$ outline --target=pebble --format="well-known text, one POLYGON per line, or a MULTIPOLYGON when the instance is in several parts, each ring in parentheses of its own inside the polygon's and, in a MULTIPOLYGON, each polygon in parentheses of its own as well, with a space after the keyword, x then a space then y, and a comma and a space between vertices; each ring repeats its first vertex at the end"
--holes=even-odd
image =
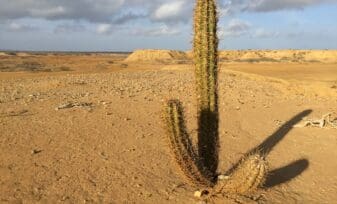
POLYGON ((200 191, 195 191, 194 193, 194 197, 200 198, 202 196, 202 192, 200 191))
POLYGON ((227 180, 231 177, 224 175, 219 175, 218 178, 218 180, 227 180))
POLYGON ((31 153, 32 155, 37 154, 42 152, 42 150, 39 150, 35 149, 31 151, 31 153))
POLYGON ((200 191, 195 191, 194 193, 194 197, 201 198, 203 196, 208 194, 209 192, 206 190, 202 190, 200 191))

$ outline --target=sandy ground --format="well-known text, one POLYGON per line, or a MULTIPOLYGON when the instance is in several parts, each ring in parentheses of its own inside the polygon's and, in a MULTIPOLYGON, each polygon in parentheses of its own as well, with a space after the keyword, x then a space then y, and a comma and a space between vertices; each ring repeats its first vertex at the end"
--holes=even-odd
MULTIPOLYGON (((0 73, 0 203, 7 203, 201 203, 193 196, 194 188, 185 183, 172 161, 161 119, 161 113, 164 101, 171 98, 177 98, 182 101, 186 110, 186 118, 191 135, 196 135, 196 114, 193 71, 191 65, 141 65, 135 64, 123 65, 125 56, 97 55, 90 56, 29 56, 34 60, 44 64, 40 70, 5 70, 0 73), (55 69, 66 63, 70 70, 55 69), (56 68, 46 72, 42 69, 47 65, 56 68)), ((337 112, 337 64, 271 64, 232 63, 222 64, 219 78, 220 110, 220 162, 218 172, 223 173, 239 160, 244 153, 257 146, 273 149, 267 157, 272 168, 264 189, 259 192, 262 196, 256 203, 334 203, 337 199, 337 150, 337 129, 308 127, 300 128, 292 127, 305 118, 319 118, 328 112, 337 112)), ((27 56, 1 56, 0 62, 4 64, 27 60, 27 56)), ((235 202, 222 198, 214 198, 213 203, 230 203, 235 202)))

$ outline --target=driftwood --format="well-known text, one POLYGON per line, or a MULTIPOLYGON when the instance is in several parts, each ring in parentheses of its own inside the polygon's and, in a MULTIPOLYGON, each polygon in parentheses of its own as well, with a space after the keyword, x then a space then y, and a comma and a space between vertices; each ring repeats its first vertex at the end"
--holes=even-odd
POLYGON ((292 126, 297 128, 310 127, 327 128, 337 129, 337 117, 333 117, 333 115, 337 115, 334 113, 329 113, 324 115, 319 119, 308 119, 304 120, 302 123, 292 126))

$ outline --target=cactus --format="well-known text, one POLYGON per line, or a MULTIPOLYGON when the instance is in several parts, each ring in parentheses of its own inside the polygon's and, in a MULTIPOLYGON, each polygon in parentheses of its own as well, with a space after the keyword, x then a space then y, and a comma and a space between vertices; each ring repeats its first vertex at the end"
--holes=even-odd
POLYGON ((217 18, 216 5, 214 0, 197 0, 197 3, 194 16, 194 33, 193 52, 195 68, 196 83, 197 91, 198 103, 198 107, 199 113, 206 110, 212 112, 217 112, 217 79, 218 57, 218 40, 216 30, 217 32, 217 18))
POLYGON ((251 192, 255 191, 260 185, 264 183, 266 176, 268 168, 263 156, 261 156, 261 153, 257 152, 246 157, 242 159, 238 166, 229 174, 228 178, 223 180, 219 180, 214 188, 213 193, 217 194, 221 193, 226 195, 231 194, 235 194, 244 195, 251 192))
POLYGON ((176 100, 169 100, 165 109, 164 116, 170 147, 176 162, 181 169, 183 173, 192 184, 201 187, 205 187, 212 186, 209 176, 211 174, 204 172, 206 171, 201 164, 190 140, 190 138, 186 130, 184 119, 183 110, 182 106, 180 102, 176 100))
POLYGON ((196 87, 198 111, 198 126, 199 124, 198 147, 199 155, 203 160, 204 166, 215 175, 218 164, 218 122, 217 79, 218 57, 217 18, 216 4, 214 0, 197 0, 194 18, 194 31, 193 54, 195 67, 196 87))
POLYGON ((259 152, 245 157, 229 174, 228 180, 217 181, 216 171, 218 166, 218 122, 219 124, 217 85, 218 63, 217 10, 215 0, 197 0, 194 17, 194 30, 193 53, 195 69, 198 121, 198 147, 197 152, 195 149, 186 130, 182 105, 178 100, 169 100, 165 106, 164 115, 164 121, 166 126, 170 147, 177 164, 187 178, 194 185, 210 189, 210 195, 223 194, 242 194, 249 193, 257 189, 263 182, 266 174, 267 166, 263 156, 259 152))

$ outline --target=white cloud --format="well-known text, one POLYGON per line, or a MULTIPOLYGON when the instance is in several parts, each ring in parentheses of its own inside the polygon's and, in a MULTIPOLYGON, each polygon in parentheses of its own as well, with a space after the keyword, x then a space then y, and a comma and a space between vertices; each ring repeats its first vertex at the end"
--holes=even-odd
POLYGON ((66 14, 66 9, 62 6, 58 6, 54 7, 45 9, 36 9, 34 8, 30 10, 31 15, 34 17, 47 17, 45 18, 53 17, 62 16, 60 15, 66 14))
POLYGON ((82 32, 86 30, 85 26, 82 26, 84 25, 73 23, 75 24, 61 24, 56 26, 54 30, 54 33, 65 33, 78 32, 82 32))
POLYGON ((244 21, 240 19, 232 19, 224 28, 220 28, 218 34, 219 38, 221 39, 229 37, 232 38, 236 38, 244 36, 248 36, 252 38, 272 38, 280 36, 280 33, 276 31, 269 31, 264 28, 258 28, 254 27, 250 22, 244 21))
POLYGON ((135 20, 142 19, 147 17, 147 14, 145 13, 141 13, 133 12, 129 11, 129 12, 124 13, 116 17, 113 21, 115 24, 124 24, 130 21, 135 20))
POLYGON ((107 24, 103 23, 104 24, 99 24, 97 27, 96 32, 99 34, 109 35, 109 34, 113 33, 114 29, 113 31, 113 26, 111 24, 107 24))
POLYGON ((222 9, 222 13, 225 14, 231 14, 237 12, 242 12, 246 11, 255 12, 269 12, 282 10, 299 9, 303 9, 310 6, 321 4, 326 4, 337 3, 337 0, 227 0, 223 5, 222 9))
POLYGON ((258 28, 260 29, 256 29, 253 34, 253 37, 260 38, 270 38, 277 37, 281 34, 279 32, 273 31, 269 31, 262 28, 258 28))
POLYGON ((251 24, 245 21, 238 19, 233 19, 228 23, 229 24, 222 29, 219 29, 219 33, 218 34, 220 39, 227 37, 239 37, 248 34, 250 29, 251 29, 251 24))
POLYGON ((34 26, 30 25, 22 24, 14 22, 12 22, 7 25, 7 30, 11 32, 24 32, 37 30, 38 28, 34 26))
MULTIPOLYGON (((126 4, 126 0, 58 0, 19 0, 21 1, 13 0, 0 0, 0 19, 9 19, 32 18, 36 18, 52 20, 86 20, 92 22, 100 22, 107 21, 111 20, 112 16, 119 12, 119 11, 124 4, 126 4)), ((136 1, 134 0, 128 0, 131 1, 136 1)))
MULTIPOLYGON (((0 20, 9 20, 25 18, 34 18, 52 20, 81 20, 98 23, 110 23, 121 24, 141 18, 146 18, 151 21, 167 23, 186 22, 192 19, 192 13, 195 2, 190 0, 0 0, 0 20)), ((302 9, 313 5, 333 3, 337 3, 337 0, 224 0, 219 2, 219 11, 224 15, 232 14, 236 12, 243 12, 247 11, 254 12, 266 12, 290 9, 302 9)))
POLYGON ((163 25, 157 28, 153 28, 145 29, 141 28, 131 31, 131 34, 139 36, 139 35, 144 36, 151 36, 155 37, 162 36, 168 36, 177 35, 181 33, 178 29, 171 28, 166 25, 163 25))
POLYGON ((185 2, 183 1, 176 1, 172 2, 166 3, 158 7, 155 11, 153 15, 153 18, 157 20, 162 20, 176 18, 176 17, 181 15, 183 11, 183 6, 184 8, 185 2))
POLYGON ((262 12, 274 11, 278 10, 293 9, 302 9, 309 6, 317 4, 332 3, 336 3, 337 1, 335 0, 252 0, 248 5, 248 9, 250 10, 262 12))

